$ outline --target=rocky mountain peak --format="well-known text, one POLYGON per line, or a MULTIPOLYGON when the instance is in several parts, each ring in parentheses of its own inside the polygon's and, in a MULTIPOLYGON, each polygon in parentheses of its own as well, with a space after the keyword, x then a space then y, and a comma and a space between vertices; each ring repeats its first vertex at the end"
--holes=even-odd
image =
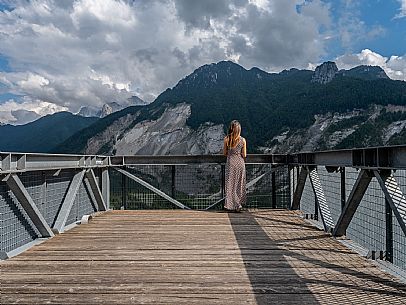
MULTIPOLYGON (((104 104, 101 110, 101 112, 100 117, 102 118, 112 113, 113 113, 113 109, 112 105, 106 104, 104 104)), ((116 103, 115 103, 115 104, 119 105, 116 103)))
POLYGON ((366 80, 386 79, 390 79, 389 78, 385 72, 381 67, 377 66, 374 66, 362 65, 353 68, 347 71, 340 71, 340 73, 344 76, 346 76, 358 78, 366 80))
POLYGON ((233 62, 229 61, 221 61, 221 62, 204 65, 195 70, 194 72, 183 79, 179 82, 177 86, 182 85, 190 86, 195 87, 209 87, 220 84, 224 85, 229 83, 234 82, 238 79, 241 79, 246 71, 243 67, 233 62))
POLYGON ((312 78, 311 82, 315 83, 326 84, 332 81, 338 71, 338 69, 335 63, 330 61, 326 62, 325 62, 317 67, 316 68, 312 78))
POLYGON ((114 112, 119 111, 127 107, 132 106, 144 106, 148 104, 148 103, 136 96, 132 96, 126 101, 121 102, 120 104, 116 102, 112 102, 103 104, 102 108, 97 107, 93 106, 82 106, 77 114, 81 116, 88 117, 97 117, 102 118, 114 112))

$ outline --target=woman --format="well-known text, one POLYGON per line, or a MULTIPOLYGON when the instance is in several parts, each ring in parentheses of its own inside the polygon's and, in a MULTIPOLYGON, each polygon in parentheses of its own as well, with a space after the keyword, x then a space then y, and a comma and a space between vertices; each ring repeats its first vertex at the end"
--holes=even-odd
POLYGON ((244 158, 246 158, 246 142, 244 138, 240 136, 241 130, 241 126, 239 122, 234 119, 230 124, 229 130, 227 135, 224 139, 224 145, 223 152, 227 157, 225 172, 225 189, 226 195, 224 208, 227 210, 232 210, 238 212, 240 212, 243 205, 245 205, 246 199, 246 182, 245 163, 244 158))

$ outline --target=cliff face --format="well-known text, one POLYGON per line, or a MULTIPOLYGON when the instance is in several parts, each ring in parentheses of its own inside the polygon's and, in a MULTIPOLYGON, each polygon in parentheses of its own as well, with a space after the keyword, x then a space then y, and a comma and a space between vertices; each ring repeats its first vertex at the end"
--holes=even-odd
POLYGON ((329 113, 321 115, 316 115, 314 122, 309 128, 294 130, 285 130, 271 140, 266 147, 261 147, 261 151, 268 153, 287 153, 326 150, 352 147, 390 145, 395 144, 404 131, 406 126, 406 107, 389 105, 385 106, 377 105, 371 105, 367 110, 361 109, 343 113, 329 113), (364 142, 359 142, 361 138, 364 142))
POLYGON ((102 133, 88 140, 85 152, 89 154, 93 154, 102 152, 107 154, 132 155, 138 154, 143 155, 161 155, 192 154, 216 154, 221 152, 224 136, 223 125, 205 124, 194 130, 187 126, 186 122, 191 113, 191 105, 182 103, 172 107, 168 107, 158 119, 154 120, 144 120, 131 127, 131 123, 138 117, 135 115, 128 115, 118 120, 112 124, 102 133))
POLYGON ((388 79, 380 67, 360 66, 350 70, 338 70, 334 62, 327 62, 317 67, 315 71, 292 69, 278 73, 267 73, 258 69, 247 70, 233 62, 221 62, 216 64, 205 65, 178 82, 176 86, 161 93, 154 102, 144 106, 132 106, 106 116, 68 139, 53 151, 61 153, 134 154, 213 154, 221 151, 224 134, 224 125, 235 119, 240 121, 243 128, 242 135, 248 139, 249 152, 290 152, 345 148, 406 143, 406 111, 406 83, 388 79))
POLYGON ((335 63, 330 61, 324 63, 317 67, 313 75, 311 82, 316 83, 322 84, 326 84, 332 81, 336 75, 338 71, 338 69, 335 63))

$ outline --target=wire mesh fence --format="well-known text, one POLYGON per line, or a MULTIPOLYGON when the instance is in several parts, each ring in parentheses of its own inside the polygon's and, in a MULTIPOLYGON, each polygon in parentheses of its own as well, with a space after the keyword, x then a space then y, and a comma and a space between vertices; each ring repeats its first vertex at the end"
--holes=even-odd
MULTIPOLYGON (((110 207, 114 209, 178 209, 171 198, 192 209, 203 210, 210 208, 221 210, 224 204, 225 182, 225 169, 223 163, 192 163, 188 164, 143 164, 121 167, 132 175, 145 182, 143 185, 109 167, 110 180, 110 207)), ((385 196, 376 178, 372 178, 367 190, 360 203, 346 232, 348 237, 370 251, 385 252, 387 257, 397 266, 406 270, 406 238, 397 219, 388 206, 385 196)), ((276 166, 269 163, 246 164, 247 192, 247 208, 289 208, 299 177, 298 167, 291 165, 276 166)), ((42 170, 18 173, 19 178, 45 220, 50 227, 54 225, 73 178, 80 169, 63 169, 61 170, 42 170)), ((5 182, 0 180, 0 252, 9 252, 38 238, 40 234, 33 224, 18 200, 5 182)), ((337 224, 345 202, 348 198, 360 171, 351 167, 342 172, 318 165, 317 174, 333 224, 337 224)), ((84 215, 97 211, 96 200, 86 175, 80 185, 65 225, 74 224, 84 215)), ((321 213, 317 205, 314 189, 308 175, 301 200, 301 210, 315 219, 322 221, 321 213)), ((402 192, 406 193, 406 170, 395 170, 394 176, 402 192)), ((102 169, 94 168, 96 181, 101 189, 102 169)))
MULTIPOLYGON (((213 209, 222 209, 224 196, 224 164, 189 164, 185 165, 143 165, 127 166, 125 170, 183 204, 192 209, 205 210, 217 202, 213 209)), ((247 208, 288 208, 290 203, 290 196, 289 171, 287 165, 275 168, 270 164, 246 164, 247 192, 247 208)), ((177 207, 156 193, 114 170, 110 171, 111 182, 111 208, 116 209, 172 209, 177 207)))
MULTIPOLYGON (((385 255, 387 259, 392 260, 394 264, 404 270, 406 270, 406 238, 396 217, 391 213, 388 221, 387 215, 389 209, 385 200, 385 196, 376 178, 372 179, 348 227, 346 231, 346 236, 360 245, 371 253, 374 252, 378 255, 382 251, 385 255)), ((344 197, 348 198, 354 186, 360 171, 354 168, 346 168, 344 175, 346 185, 342 186, 342 177, 339 171, 328 172, 324 166, 318 166, 317 170, 320 180, 325 198, 334 223, 336 225, 343 208, 341 199, 343 195, 341 189, 345 190, 344 197)), ((315 193, 311 185, 309 176, 308 175, 300 204, 300 209, 306 214, 316 215, 315 218, 321 222, 321 218, 317 216, 321 212, 317 209, 315 193)), ((406 171, 402 170, 397 170, 394 175, 402 191, 406 192, 406 171)))
MULTIPOLYGON (((73 177, 77 171, 73 169, 67 169, 59 171, 40 171, 19 173, 18 176, 27 192, 31 198, 48 225, 53 227, 73 177)), ((37 229, 12 191, 8 186, 6 182, 0 181, 0 252, 9 252, 37 239, 40 235, 37 229)), ((83 215, 92 213, 96 211, 95 203, 90 191, 84 180, 81 184, 68 218, 66 225, 72 224, 81 219, 83 215)), ((97 171, 95 175, 100 175, 97 171)))

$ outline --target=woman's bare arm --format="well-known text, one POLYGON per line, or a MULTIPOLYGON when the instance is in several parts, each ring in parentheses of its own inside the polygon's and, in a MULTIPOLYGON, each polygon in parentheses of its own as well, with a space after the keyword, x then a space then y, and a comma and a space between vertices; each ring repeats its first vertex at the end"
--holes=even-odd
POLYGON ((225 136, 223 146, 223 155, 227 156, 228 150, 227 143, 227 139, 225 136))
POLYGON ((246 158, 247 154, 247 146, 245 138, 243 138, 243 142, 242 153, 243 158, 246 158))

